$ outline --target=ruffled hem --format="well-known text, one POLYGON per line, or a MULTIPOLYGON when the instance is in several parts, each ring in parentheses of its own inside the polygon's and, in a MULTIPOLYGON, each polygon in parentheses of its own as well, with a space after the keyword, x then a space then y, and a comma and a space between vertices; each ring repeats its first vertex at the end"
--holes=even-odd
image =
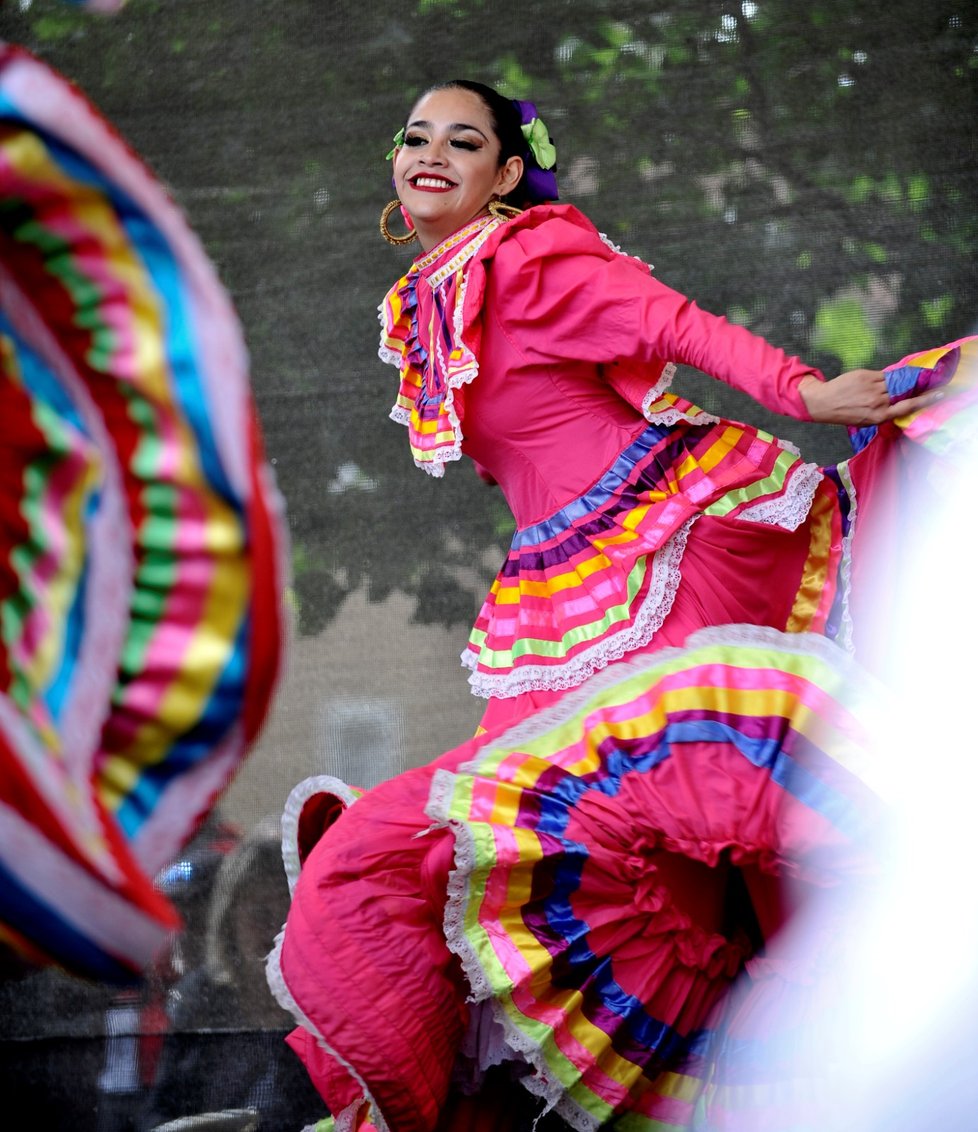
POLYGON ((671 609, 681 578, 680 566, 690 528, 698 516, 694 516, 661 548, 652 555, 650 568, 652 577, 646 596, 627 628, 595 645, 558 666, 526 665, 498 675, 478 672, 479 656, 468 649, 460 655, 463 666, 473 670, 468 681, 473 694, 483 698, 497 697, 509 698, 535 690, 561 691, 576 687, 610 664, 622 659, 627 653, 646 646, 661 627, 671 609))
MULTIPOLYGON (((470 895, 468 878, 476 868, 479 856, 475 837, 464 823, 449 822, 456 835, 456 869, 449 878, 444 924, 447 946, 459 959, 471 991, 469 1002, 487 1007, 499 1037, 476 1067, 482 1073, 505 1060, 523 1061, 533 1072, 520 1080, 525 1089, 545 1102, 541 1117, 552 1110, 577 1132, 589 1132, 603 1125, 576 1101, 548 1062, 538 1040, 512 1019, 506 1002, 499 999, 484 972, 477 948, 471 944, 465 924, 470 895)), ((670 962, 715 978, 722 973, 731 980, 750 953, 748 942, 728 942, 698 927, 678 911, 666 886, 655 887, 646 893, 646 902, 655 909, 654 930, 643 933, 643 943, 649 955, 654 951, 653 938, 670 957, 659 956, 663 966, 670 962)), ((430 813, 434 814, 451 797, 450 772, 439 772, 433 780, 430 813)))
MULTIPOLYGON (((792 490, 784 495, 767 498, 740 511, 737 517, 741 520, 776 526, 789 531, 794 531, 807 519, 818 487, 823 478, 823 471, 815 464, 808 463, 799 466, 791 482, 792 490)), ((786 450, 792 450, 783 444, 786 450)))
MULTIPOLYGON (((331 775, 310 776, 296 785, 288 796, 282 818, 282 857, 291 895, 294 897, 301 869, 312 847, 341 814, 358 800, 364 792, 331 775)), ((353 1066, 334 1049, 312 1019, 307 1015, 291 992, 282 971, 282 953, 285 937, 284 927, 277 935, 265 964, 266 981, 275 1000, 343 1068, 362 1091, 360 1097, 330 1119, 330 1123, 319 1122, 311 1127, 316 1132, 389 1132, 387 1124, 379 1113, 365 1081, 353 1066)))
POLYGON ((696 425, 719 423, 720 418, 703 410, 698 406, 682 398, 668 393, 678 368, 675 363, 669 362, 664 367, 658 380, 643 396, 640 408, 643 416, 649 423, 664 426, 673 426, 682 422, 696 425))
POLYGON ((480 748, 477 758, 433 777, 427 814, 453 830, 456 840, 455 868, 448 880, 444 928, 447 944, 461 962, 474 1003, 488 1002, 510 1053, 533 1070, 521 1083, 579 1132, 591 1132, 625 1111, 655 1127, 657 1118, 684 1128, 692 1109, 668 1094, 663 1078, 676 1073, 695 1091, 696 1070, 682 1051, 692 1038, 671 1028, 689 1010, 695 1032, 705 1025, 750 951, 744 941, 723 936, 692 921, 656 876, 659 849, 711 867, 726 855, 770 873, 794 873, 820 885, 863 865, 863 845, 874 822, 872 731, 878 690, 834 644, 818 635, 785 634, 759 626, 727 626, 694 634, 684 649, 664 649, 652 662, 621 662, 480 748), (717 786, 693 772, 704 801, 700 816, 670 804, 672 787, 659 769, 705 741, 712 752, 737 751, 717 786), (779 686, 789 700, 757 700, 747 689, 779 686), (673 1020, 645 1012, 650 998, 674 1013, 673 1020), (699 707, 691 716, 686 688, 695 688, 699 707), (652 738, 632 721, 654 720, 652 738), (639 1032, 652 1046, 632 1047, 639 1032), (709 706, 715 688, 717 715, 709 706), (717 817, 729 805, 729 821, 717 817))
MULTIPOLYGON (((711 913, 700 910, 701 879, 725 881, 727 859, 823 884, 847 875, 874 813, 862 742, 864 685, 851 662, 825 638, 748 626, 729 626, 692 635, 687 648, 666 649, 643 661, 622 661, 518 725, 471 741, 427 767, 368 793, 336 832, 339 858, 316 856, 267 968, 274 996, 306 1032, 294 1044, 345 1128, 434 1127, 439 1113, 428 1086, 415 1088, 422 1063, 439 1079, 435 1102, 455 1063, 486 1069, 502 1060, 515 1061, 519 1083, 579 1132, 603 1127, 622 1113, 634 1129, 687 1128, 708 1083, 731 984, 750 951, 735 929, 716 932, 711 913), (462 962, 479 1031, 463 1037, 464 1018, 444 941, 462 962), (350 972, 388 971, 395 982, 359 985, 350 972), (691 778, 696 788, 679 804, 677 782, 691 778), (339 948, 332 968, 320 940, 339 948), (366 852, 363 871, 355 869, 361 845, 366 852)), ((321 790, 338 799, 337 782, 327 777, 301 787, 289 821, 321 790)))
POLYGON ((756 480, 714 495, 698 504, 680 494, 646 505, 646 495, 655 498, 659 488, 644 482, 646 464, 654 467, 657 446, 667 433, 650 426, 590 491, 535 527, 517 533, 507 561, 481 611, 460 662, 470 671, 469 682, 473 695, 508 699, 533 691, 559 692, 574 687, 633 650, 647 648, 668 617, 682 578, 681 565, 691 525, 700 514, 794 532, 807 520, 824 473, 817 465, 805 463, 771 437, 767 464, 756 480))
MULTIPOLYGON (((331 1132, 391 1132, 365 1080, 355 1067, 332 1046, 322 1031, 305 1012, 291 992, 282 972, 282 953, 285 937, 285 928, 276 937, 272 950, 267 957, 265 967, 266 980, 271 993, 280 1006, 285 1010, 348 1075, 360 1094, 339 1112, 334 1115, 325 1127, 331 1132)), ((311 1127, 320 1132, 320 1122, 311 1127)))

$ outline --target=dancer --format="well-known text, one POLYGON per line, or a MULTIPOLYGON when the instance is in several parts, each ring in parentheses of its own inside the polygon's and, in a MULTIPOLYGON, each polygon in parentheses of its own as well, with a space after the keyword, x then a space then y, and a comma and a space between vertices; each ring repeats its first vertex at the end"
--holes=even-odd
MULTIPOLYGON (((863 594, 860 534, 903 442, 896 418, 947 426, 932 385, 951 379, 965 343, 920 364, 886 372, 857 369, 826 383, 819 372, 659 283, 642 263, 612 247, 574 207, 556 204, 555 151, 532 103, 513 103, 481 85, 458 80, 428 91, 413 108, 391 154, 397 199, 383 213, 381 230, 392 243, 418 239, 421 253, 382 304, 382 357, 401 371, 394 419, 405 424, 416 464, 436 476, 464 452, 503 490, 518 529, 463 655, 474 692, 489 699, 480 734, 464 746, 361 795, 331 780, 314 780, 295 790, 284 818, 293 907, 268 967, 271 986, 301 1024, 291 1039, 336 1118, 336 1128, 421 1129, 513 1126, 517 1105, 497 1084, 502 1071, 575 1128, 684 1129, 717 1092, 708 1081, 711 1050, 725 1026, 726 991, 751 957, 756 966, 797 900, 867 869, 866 838, 880 816, 861 761, 870 747, 849 658, 863 594), (861 450, 846 466, 823 471, 762 430, 713 417, 668 390, 675 361, 694 366, 794 418, 858 425, 861 450), (393 237, 388 222, 400 205, 411 231, 393 237)), ((758 1018, 749 992, 740 1016, 758 1018)))

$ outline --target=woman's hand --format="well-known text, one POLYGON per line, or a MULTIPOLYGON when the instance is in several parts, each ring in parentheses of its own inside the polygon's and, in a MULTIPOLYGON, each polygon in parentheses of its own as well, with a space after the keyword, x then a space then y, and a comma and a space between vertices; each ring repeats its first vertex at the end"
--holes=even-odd
POLYGON ((813 376, 803 378, 799 387, 800 394, 813 421, 854 426, 876 425, 906 415, 933 403, 942 397, 941 391, 931 391, 891 403, 885 382, 883 371, 854 369, 823 383, 813 376))

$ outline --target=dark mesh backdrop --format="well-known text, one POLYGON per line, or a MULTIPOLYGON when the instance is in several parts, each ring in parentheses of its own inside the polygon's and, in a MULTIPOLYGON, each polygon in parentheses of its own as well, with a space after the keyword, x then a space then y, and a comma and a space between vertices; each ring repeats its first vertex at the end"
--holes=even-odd
MULTIPOLYGON (((879 365, 972 331, 976 325, 978 9, 967 0, 744 0, 624 0, 328 2, 321 0, 135 0, 111 19, 81 14, 57 0, 8 0, 0 5, 0 35, 33 50, 79 85, 169 185, 218 267, 244 321, 267 446, 288 506, 292 550, 294 631, 286 677, 261 743, 208 825, 160 881, 184 911, 188 927, 171 957, 143 988, 122 994, 47 972, 0 982, 0 1083, 8 1111, 22 1102, 31 1128, 143 1132, 185 1115, 251 1109, 226 1127, 298 1128, 323 1113, 281 1039, 289 1024, 264 990, 262 961, 287 904, 274 824, 293 782, 326 770, 367 786, 468 737, 480 716, 456 659, 511 528, 506 507, 463 463, 436 483, 412 467, 402 430, 385 419, 396 388, 395 372, 376 360, 377 302, 411 257, 382 243, 376 220, 391 191, 384 155, 413 98, 434 80, 467 75, 536 101, 558 145, 562 199, 579 205, 614 242, 654 264, 658 277, 833 373, 858 365, 879 365)), ((845 431, 791 423, 697 374, 681 372, 677 387, 710 410, 758 420, 824 463, 847 454, 845 431)))

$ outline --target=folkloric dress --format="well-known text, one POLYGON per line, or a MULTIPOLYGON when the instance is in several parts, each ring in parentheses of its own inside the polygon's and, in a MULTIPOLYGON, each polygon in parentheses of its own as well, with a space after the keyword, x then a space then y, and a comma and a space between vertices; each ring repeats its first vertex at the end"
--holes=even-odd
POLYGON ((770 409, 806 419, 797 385, 815 371, 656 281, 643 263, 616 250, 571 206, 538 206, 507 222, 482 217, 415 261, 382 304, 382 355, 402 376, 393 418, 407 425, 415 462, 435 476, 464 452, 501 488, 516 518, 516 536, 462 654, 474 692, 490 699, 480 733, 463 746, 362 795, 333 780, 311 780, 295 789, 286 812, 286 861, 294 891, 290 918, 268 965, 271 986, 301 1024, 290 1039, 336 1117, 336 1129, 372 1126, 411 1132, 434 1129, 448 1092, 501 1060, 574 1129, 683 1130, 705 1109, 717 1127, 759 1104, 754 1070, 770 1036, 766 1019, 779 982, 805 983, 832 955, 820 942, 784 960, 770 941, 787 919, 782 882, 800 899, 871 874, 882 809, 873 788, 872 685, 856 669, 863 627, 869 659, 878 626, 867 585, 887 544, 904 457, 952 458, 966 429, 977 343, 968 340, 901 362, 887 373, 894 398, 944 383, 959 393, 895 426, 853 432, 856 455, 836 468, 821 469, 763 430, 710 415, 669 390, 674 362, 691 365, 748 392, 770 409), (747 971, 747 989, 736 999, 726 991, 747 971))

